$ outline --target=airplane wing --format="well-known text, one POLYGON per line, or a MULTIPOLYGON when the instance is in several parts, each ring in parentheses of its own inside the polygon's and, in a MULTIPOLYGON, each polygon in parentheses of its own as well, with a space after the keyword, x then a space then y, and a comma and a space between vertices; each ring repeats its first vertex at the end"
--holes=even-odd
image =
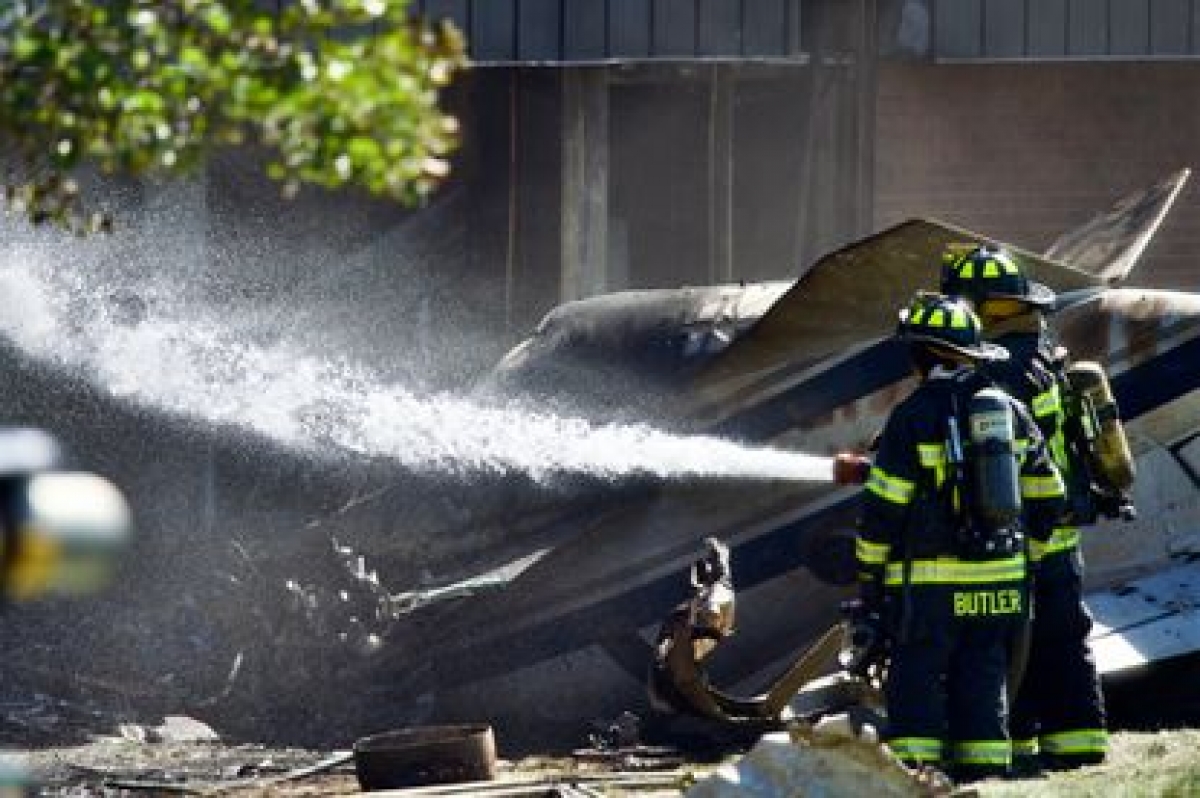
POLYGON ((1189 556, 1179 564, 1146 577, 1108 590, 1088 594, 1086 600, 1095 622, 1090 640, 1099 672, 1106 676, 1125 672, 1156 662, 1200 650, 1200 563, 1191 562, 1189 556))
POLYGON ((1121 282, 1128 276, 1165 217, 1189 176, 1190 169, 1183 169, 1144 190, 1123 198, 1105 212, 1095 217, 1082 226, 1063 235, 1044 253, 1044 258, 1061 262, 1093 275, 1110 284, 1121 282))
MULTIPOLYGON (((918 289, 936 290, 941 278, 941 255, 947 245, 966 242, 1003 244, 995 239, 932 220, 914 218, 824 256, 752 327, 699 374, 696 385, 696 401, 690 414, 702 423, 715 423, 736 407, 759 400, 768 392, 800 377, 788 375, 821 359, 859 347, 894 331, 898 311, 918 289)), ((1103 284, 1100 278, 1003 243, 1035 277, 1058 291, 1094 288, 1103 284)))

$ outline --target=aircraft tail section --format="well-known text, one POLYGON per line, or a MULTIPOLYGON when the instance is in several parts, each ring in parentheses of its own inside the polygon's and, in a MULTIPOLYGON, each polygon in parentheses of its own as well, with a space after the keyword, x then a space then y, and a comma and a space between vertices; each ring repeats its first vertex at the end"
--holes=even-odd
MULTIPOLYGON (((914 218, 824 256, 779 299, 755 325, 739 338, 699 375, 696 385, 697 401, 690 414, 701 424, 715 423, 744 404, 757 401, 789 381, 787 373, 892 333, 897 311, 917 289, 935 290, 940 283, 941 255, 948 245, 969 242, 1002 244, 992 238, 932 220, 914 218)), ((1036 279, 1059 291, 1093 288, 1103 285, 1098 277, 1004 243, 1036 279)))
POLYGON ((1190 170, 1185 168, 1141 191, 1123 198, 1106 211, 1059 238, 1044 254, 1044 258, 1061 262, 1093 275, 1106 283, 1113 284, 1124 280, 1130 273, 1162 222, 1190 175, 1190 170))

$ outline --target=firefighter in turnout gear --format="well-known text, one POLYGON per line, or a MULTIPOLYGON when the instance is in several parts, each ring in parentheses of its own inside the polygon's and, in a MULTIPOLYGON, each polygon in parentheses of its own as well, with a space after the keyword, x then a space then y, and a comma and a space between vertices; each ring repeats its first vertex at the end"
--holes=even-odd
POLYGON ((1054 347, 1045 318, 1056 302, 1052 290, 1027 278, 1009 252, 986 246, 971 246, 945 254, 942 291, 970 300, 984 322, 987 339, 1009 351, 1009 360, 989 364, 986 371, 995 382, 1030 407, 1069 490, 1064 512, 1048 541, 1029 544, 1033 573, 1033 619, 1027 668, 1013 708, 1010 726, 1018 770, 1071 767, 1103 761, 1107 747, 1103 699, 1094 659, 1087 640, 1093 623, 1082 598, 1082 560, 1079 547, 1079 524, 1093 523, 1098 511, 1111 515, 1132 511, 1119 490, 1099 491, 1081 452, 1080 418, 1072 418, 1067 400, 1070 383, 1064 370, 1065 352, 1054 347))
POLYGON ((884 687, 890 748, 906 763, 942 765, 960 780, 1007 774, 1012 760, 1007 725, 1007 676, 1014 629, 1027 621, 1027 573, 1024 535, 1046 538, 1060 510, 1064 488, 1027 410, 984 378, 976 365, 1006 357, 1003 349, 980 342, 980 322, 965 302, 934 294, 919 294, 901 314, 897 334, 907 345, 921 384, 893 410, 883 430, 865 488, 856 548, 862 603, 880 617, 890 644, 891 660, 884 687))

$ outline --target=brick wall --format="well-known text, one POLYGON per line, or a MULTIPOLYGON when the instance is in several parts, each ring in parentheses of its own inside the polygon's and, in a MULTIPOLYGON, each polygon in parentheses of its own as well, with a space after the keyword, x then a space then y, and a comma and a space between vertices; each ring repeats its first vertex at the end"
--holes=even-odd
MULTIPOLYGON (((878 83, 875 220, 877 228, 914 216, 931 216, 1036 250, 1047 248, 1059 234, 1085 221, 1124 195, 1137 190, 1182 167, 1200 168, 1200 63, 1144 63, 929 65, 889 63, 881 66, 878 83)), ((1194 174, 1134 273, 1138 285, 1200 289, 1200 174, 1194 174)))

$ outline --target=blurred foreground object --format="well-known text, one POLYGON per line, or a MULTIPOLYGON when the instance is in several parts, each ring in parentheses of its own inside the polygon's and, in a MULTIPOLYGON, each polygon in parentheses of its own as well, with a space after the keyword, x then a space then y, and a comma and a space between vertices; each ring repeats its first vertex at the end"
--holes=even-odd
POLYGON ((120 491, 104 478, 90 473, 54 471, 59 459, 59 446, 49 434, 33 429, 0 430, 0 521, 3 527, 3 556, 0 560, 0 595, 9 600, 22 601, 46 595, 75 596, 96 592, 110 582, 117 558, 130 535, 130 510, 120 491))

